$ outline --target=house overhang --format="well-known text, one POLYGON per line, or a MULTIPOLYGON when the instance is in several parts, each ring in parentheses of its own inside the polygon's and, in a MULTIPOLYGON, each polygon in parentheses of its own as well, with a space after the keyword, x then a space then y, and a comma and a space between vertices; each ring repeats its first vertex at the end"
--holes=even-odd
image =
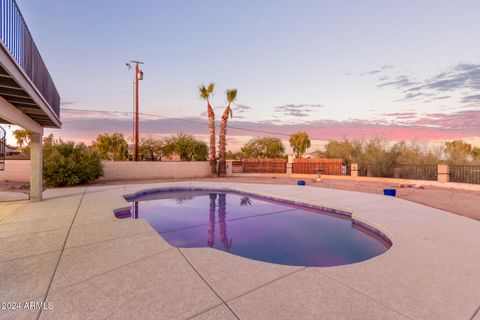
MULTIPOLYGON (((45 98, 24 71, 20 68, 4 45, 0 41, 0 96, 19 111, 43 127, 57 128, 61 128, 59 104, 59 97, 57 106, 52 106, 45 98)), ((0 115, 0 122, 5 123, 12 123, 9 119, 0 115)))

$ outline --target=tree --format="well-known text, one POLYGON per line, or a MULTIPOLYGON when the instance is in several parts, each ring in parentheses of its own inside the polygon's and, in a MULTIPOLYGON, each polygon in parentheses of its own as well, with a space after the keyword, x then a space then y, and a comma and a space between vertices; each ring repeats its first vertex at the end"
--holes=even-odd
POLYGON ((461 140, 453 140, 453 141, 445 143, 445 151, 449 164, 463 164, 467 162, 472 153, 472 147, 470 144, 466 143, 461 140))
POLYGON ((113 161, 119 161, 127 159, 128 155, 128 142, 124 139, 123 134, 118 133, 114 133, 110 135, 108 133, 104 133, 99 135, 93 143, 93 147, 98 151, 103 159, 107 159, 113 161))
POLYGON ((269 137, 260 137, 258 138, 253 138, 242 147, 241 150, 245 158, 277 158, 284 157, 285 148, 282 142, 279 138, 269 137))
POLYGON ((298 132, 291 135, 289 141, 292 148, 297 158, 300 158, 311 145, 311 142, 307 133, 305 132, 298 132))
POLYGON ((206 161, 208 156, 208 146, 203 142, 196 139, 191 135, 179 133, 177 135, 166 138, 164 143, 163 150, 163 154, 168 157, 175 154, 179 156, 181 160, 186 161, 206 161))
POLYGON ((236 152, 232 152, 230 149, 226 154, 226 159, 229 160, 241 160, 244 156, 242 152, 240 151, 236 152))
POLYGON ((228 118, 233 116, 232 115, 231 103, 236 99, 237 95, 237 89, 230 89, 226 91, 227 105, 223 114, 221 124, 219 142, 219 160, 218 175, 220 176, 226 174, 226 147, 227 143, 226 140, 227 130, 227 126, 228 118))
MULTIPOLYGON (((347 140, 342 141, 330 141, 325 147, 325 152, 324 154, 326 158, 337 159, 344 159, 345 162, 348 163, 352 160, 354 152, 354 147, 352 143, 347 140)), ((360 148, 361 150, 361 145, 360 148)))
POLYGON ((13 131, 13 135, 14 137, 17 141, 17 145, 21 150, 22 148, 22 153, 27 154, 29 153, 30 149, 31 136, 31 132, 25 129, 17 129, 13 131))
POLYGON ((207 111, 209 123, 209 131, 210 135, 209 146, 209 158, 211 169, 212 175, 217 173, 216 169, 217 165, 216 160, 216 156, 215 133, 215 116, 214 111, 210 103, 210 96, 213 95, 214 87, 214 83, 209 83, 208 86, 203 85, 199 87, 199 94, 202 99, 206 100, 207 104, 207 111))
POLYGON ((439 155, 434 154, 433 152, 422 147, 414 142, 408 143, 404 141, 400 141, 392 146, 389 152, 391 155, 391 157, 395 157, 394 163, 399 165, 420 164, 428 165, 429 164, 439 164, 439 155))
POLYGON ((475 161, 479 161, 480 159, 480 148, 478 147, 473 147, 471 153, 474 160, 475 161))
POLYGON ((51 134, 43 138, 43 149, 46 149, 52 146, 55 142, 55 140, 53 134, 51 134))
POLYGON ((157 160, 161 161, 162 160, 163 152, 164 141, 150 137, 145 137, 141 139, 139 147, 139 152, 141 156, 142 160, 148 160, 153 161, 157 160))

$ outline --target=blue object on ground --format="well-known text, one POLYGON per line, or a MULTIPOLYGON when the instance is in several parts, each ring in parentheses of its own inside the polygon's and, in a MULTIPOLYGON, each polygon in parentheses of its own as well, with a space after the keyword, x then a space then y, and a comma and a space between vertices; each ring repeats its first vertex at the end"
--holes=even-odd
POLYGON ((298 180, 297 183, 297 185, 301 186, 305 186, 305 181, 303 180, 298 180))
POLYGON ((384 194, 385 196, 389 196, 396 197, 396 189, 384 189, 384 194))

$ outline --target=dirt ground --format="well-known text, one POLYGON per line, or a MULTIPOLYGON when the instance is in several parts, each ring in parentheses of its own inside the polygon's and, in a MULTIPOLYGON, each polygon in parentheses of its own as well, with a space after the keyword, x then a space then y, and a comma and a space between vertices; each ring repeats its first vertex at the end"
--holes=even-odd
MULTIPOLYGON (((315 182, 306 180, 308 186, 319 187, 363 192, 379 194, 383 194, 383 189, 389 187, 397 188, 397 197, 407 200, 433 207, 480 221, 480 191, 471 191, 449 188, 442 188, 427 186, 420 188, 414 188, 402 187, 398 184, 370 182, 326 180, 315 182)), ((227 178, 209 178, 197 179, 204 181, 234 182, 249 183, 278 184, 288 184, 292 185, 296 184, 297 179, 293 178, 237 177, 229 177, 227 178)), ((7 191, 28 192, 28 186, 24 183, 4 182, 0 182, 0 191, 7 191)), ((108 183, 109 184, 116 184, 151 183, 154 181, 127 181, 108 183)), ((180 181, 176 180, 164 179, 157 182, 180 181)))
MULTIPOLYGON (((315 187, 319 187, 346 190, 364 192, 378 194, 383 194, 383 189, 392 187, 397 189, 397 197, 429 206, 460 215, 475 219, 480 221, 480 191, 471 191, 449 188, 444 188, 425 186, 422 188, 414 188, 402 187, 398 184, 370 182, 342 181, 332 180, 324 180, 319 182, 315 182, 306 180, 307 185, 315 187)), ((275 178, 233 177, 224 179, 204 179, 207 180, 217 180, 221 181, 225 180, 239 182, 248 183, 295 184, 298 179, 290 178, 275 178)))
POLYGON ((24 182, 1 181, 0 181, 0 192, 5 192, 9 191, 18 192, 28 193, 29 191, 29 184, 24 182))

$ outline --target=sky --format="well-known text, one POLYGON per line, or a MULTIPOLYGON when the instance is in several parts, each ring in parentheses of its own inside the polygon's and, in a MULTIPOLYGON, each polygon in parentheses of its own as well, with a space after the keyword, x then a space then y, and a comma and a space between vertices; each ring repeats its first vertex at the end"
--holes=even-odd
POLYGON ((206 139, 208 133, 205 102, 198 98, 198 85, 215 81, 216 89, 213 100, 218 120, 225 107, 225 89, 239 89, 229 130, 230 148, 234 150, 253 136, 270 135, 287 140, 290 133, 306 130, 314 141, 314 148, 331 139, 366 139, 377 137, 387 140, 411 140, 428 143, 460 138, 480 145, 480 44, 478 40, 480 1, 355 1, 251 0, 114 1, 16 0, 62 97, 62 130, 48 130, 62 139, 91 142, 98 133, 119 131, 131 138, 132 85, 133 73, 124 64, 134 58, 143 61, 144 80, 140 85, 140 109, 143 114, 140 129, 142 135, 161 136, 182 131, 206 139))

